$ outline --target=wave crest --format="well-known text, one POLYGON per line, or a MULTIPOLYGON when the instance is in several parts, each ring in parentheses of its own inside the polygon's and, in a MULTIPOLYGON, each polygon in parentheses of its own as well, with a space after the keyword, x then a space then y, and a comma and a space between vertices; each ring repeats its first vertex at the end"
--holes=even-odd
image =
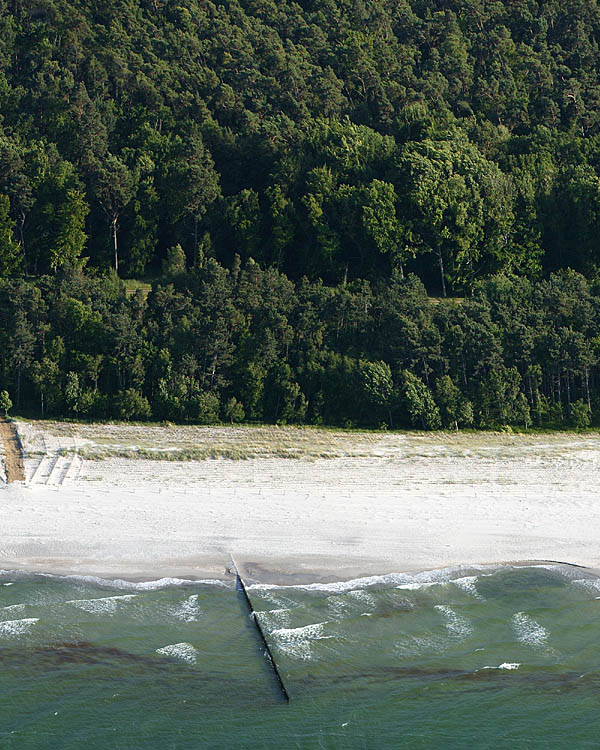
POLYGON ((26 633, 30 631, 33 625, 39 622, 39 618, 25 618, 17 620, 11 620, 0 622, 0 637, 15 637, 26 633))
POLYGON ((198 651, 192 644, 185 642, 172 644, 156 649, 156 653, 178 659, 186 662, 190 664, 195 664, 197 660, 198 651))

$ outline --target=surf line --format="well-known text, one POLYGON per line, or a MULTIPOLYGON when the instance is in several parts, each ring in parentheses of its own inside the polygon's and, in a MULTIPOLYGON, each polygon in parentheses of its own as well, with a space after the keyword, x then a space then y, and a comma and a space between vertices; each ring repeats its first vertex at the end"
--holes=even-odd
POLYGON ((236 578, 236 587, 241 592, 249 610, 250 618, 253 622, 255 626, 261 642, 264 648, 264 654, 266 659, 270 665, 274 674, 282 695, 286 702, 290 702, 290 696, 286 688, 269 645, 267 641, 248 593, 247 588, 241 576, 237 565, 231 553, 230 558, 236 578))

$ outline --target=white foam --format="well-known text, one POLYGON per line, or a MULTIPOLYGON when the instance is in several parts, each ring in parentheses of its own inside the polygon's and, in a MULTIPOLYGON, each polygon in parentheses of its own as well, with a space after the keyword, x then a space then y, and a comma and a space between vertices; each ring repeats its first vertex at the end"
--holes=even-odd
POLYGON ((1 584, 6 587, 11 586, 15 584, 12 582, 8 582, 6 583, 1 584))
POLYGON ((278 594, 277 595, 273 592, 269 590, 261 590, 256 593, 258 597, 265 602, 271 605, 273 609, 290 609, 298 606, 297 602, 286 596, 278 594))
POLYGON ((185 642, 172 644, 156 649, 156 653, 176 658, 191 664, 196 664, 198 653, 197 649, 189 643, 185 642))
POLYGON ((513 663, 505 662, 497 666, 485 666, 481 669, 488 670, 495 669, 510 670, 516 670, 522 665, 519 663, 511 662, 513 663))
POLYGON ((0 623, 0 637, 14 637, 29 632, 32 626, 39 621, 39 618, 24 618, 24 619, 4 621, 0 623))
POLYGON ((419 572, 421 573, 397 573, 365 577, 344 581, 329 583, 320 583, 285 585, 255 583, 247 587, 247 589, 265 591, 269 590, 294 589, 312 591, 320 591, 334 593, 346 593, 354 589, 363 589, 375 586, 392 586, 408 588, 407 584, 416 584, 411 588, 418 588, 425 584, 435 584, 452 582, 455 577, 462 572, 469 573, 474 570, 483 573, 503 569, 510 566, 486 565, 470 565, 419 572))
POLYGON ((396 586, 397 589, 410 590, 417 590, 427 588, 438 585, 441 585, 442 582, 432 581, 434 582, 414 582, 402 584, 396 586))
POLYGON ((26 605, 22 603, 18 604, 15 604, 6 606, 1 609, 4 611, 22 611, 24 610, 26 605))
MULTIPOLYGON (((145 591, 178 586, 203 585, 215 585, 230 588, 234 585, 232 581, 220 579, 184 579, 173 577, 165 577, 158 579, 138 582, 121 579, 108 579, 95 576, 83 575, 60 575, 45 573, 32 573, 25 571, 0 569, 0 576, 18 577, 24 579, 34 579, 38 577, 95 585, 122 590, 145 591)), ((3 585, 14 585, 11 583, 3 585)))
POLYGON ((119 579, 105 579, 92 576, 48 576, 54 578, 59 578, 81 582, 94 584, 123 590, 146 591, 150 591, 170 587, 202 584, 215 585, 230 587, 230 582, 217 579, 195 580, 170 577, 166 577, 155 580, 136 582, 119 579))
POLYGON ((279 608, 279 609, 256 611, 255 614, 266 628, 269 628, 273 626, 285 627, 289 625, 290 621, 290 616, 291 610, 287 608, 279 608))
POLYGON ((412 636, 408 635, 395 643, 395 650, 401 658, 417 656, 421 656, 427 653, 440 653, 448 648, 451 642, 446 636, 435 636, 431 635, 423 636, 412 636))
POLYGON ((186 622, 197 622, 201 613, 198 603, 198 594, 193 594, 173 610, 173 615, 177 618, 186 622))
POLYGON ((349 592, 348 591, 348 595, 356 599, 363 604, 365 604, 371 607, 375 607, 375 599, 373 595, 364 590, 357 589, 349 592))
POLYGON ((578 587, 584 588, 593 592, 597 592, 600 591, 600 579, 575 579, 570 583, 578 587))
POLYGON ((525 566, 515 566, 518 567, 526 567, 544 569, 562 573, 568 578, 575 576, 580 575, 579 570, 580 570, 579 566, 573 566, 568 563, 538 563, 525 566))
POLYGON ((512 617, 512 623, 516 637, 520 642, 531 646, 538 647, 545 646, 547 642, 548 634, 547 630, 535 620, 522 612, 517 612, 512 617))
POLYGON ((461 638, 465 638, 473 632, 473 628, 467 619, 460 615, 447 605, 435 605, 435 609, 442 613, 446 621, 445 624, 446 629, 451 636, 461 638))
POLYGON ((294 628, 282 628, 273 630, 271 634, 278 648, 289 656, 305 660, 309 660, 312 658, 311 641, 325 639, 334 637, 324 635, 323 628, 328 622, 324 622, 311 624, 306 626, 294 628))
POLYGON ((283 628, 272 631, 272 634, 279 637, 289 638, 302 637, 319 638, 332 636, 323 636, 323 626, 329 623, 326 621, 311 624, 294 628, 283 628))
POLYGON ((370 586, 391 584, 406 577, 402 575, 391 574, 389 575, 364 577, 350 580, 330 583, 322 583, 300 584, 289 586, 270 584, 253 584, 247 587, 248 589, 261 590, 294 589, 312 591, 320 591, 334 593, 344 593, 357 588, 365 588, 370 586))
POLYGON ((479 576, 467 576, 451 580, 453 584, 462 590, 478 599, 483 600, 483 597, 479 593, 476 586, 476 584, 479 576))
POLYGON ((111 614, 116 612, 119 602, 133 600, 138 595, 132 594, 127 595, 123 595, 88 599, 72 600, 65 601, 66 604, 70 604, 78 608, 93 614, 103 613, 104 614, 111 614))
POLYGON ((260 614, 268 615, 271 616, 278 615, 282 613, 287 612, 286 613, 290 611, 289 608, 277 608, 279 609, 265 610, 260 612, 260 614))
POLYGON ((332 595, 327 597, 328 607, 328 611, 330 615, 337 619, 343 618, 352 608, 351 602, 344 597, 338 594, 339 595, 332 595))
POLYGON ((589 579, 581 579, 582 571, 581 566, 571 565, 567 563, 558 563, 556 564, 537 564, 529 565, 526 567, 545 569, 560 575, 562 578, 571 583, 576 582, 580 582, 584 580, 590 580, 590 582, 597 581, 600 583, 600 579, 592 577, 589 579))

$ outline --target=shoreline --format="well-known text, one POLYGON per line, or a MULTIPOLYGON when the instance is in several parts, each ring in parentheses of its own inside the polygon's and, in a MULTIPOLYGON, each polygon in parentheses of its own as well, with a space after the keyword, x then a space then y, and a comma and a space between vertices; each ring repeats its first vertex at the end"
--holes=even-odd
MULTIPOLYGON (((250 588, 254 586, 295 587, 343 584, 352 584, 358 587, 405 576, 424 577, 430 574, 466 572, 495 570, 503 568, 538 567, 577 568, 583 577, 600 578, 600 569, 564 561, 528 560, 464 564, 441 568, 427 568, 416 570, 367 571, 359 567, 341 569, 327 568, 316 568, 311 572, 307 569, 300 573, 296 567, 292 573, 290 563, 286 563, 284 570, 272 561, 238 563, 243 580, 250 588)), ((211 570, 198 571, 198 575, 184 575, 184 568, 181 575, 174 575, 171 569, 157 569, 141 575, 132 575, 125 570, 122 574, 112 571, 103 574, 83 568, 67 566, 63 569, 43 569, 37 565, 24 568, 0 567, 0 586, 3 578, 51 578, 90 581, 106 587, 127 588, 158 588, 171 585, 200 584, 235 585, 236 576, 230 569, 222 575, 211 575, 211 570)))
POLYGON ((279 429, 206 428, 136 427, 17 423, 24 449, 26 481, 0 487, 0 568, 138 580, 169 578, 225 579, 231 553, 248 579, 269 583, 338 581, 402 571, 417 571, 528 560, 559 560, 593 569, 600 569, 600 507, 597 502, 600 472, 600 436, 583 435, 555 438, 503 434, 439 435, 382 434, 373 436, 279 429), (218 459, 163 460, 154 457, 158 451, 202 451, 206 448, 257 454, 242 460, 218 459), (86 459, 85 451, 104 451, 104 460, 86 459))

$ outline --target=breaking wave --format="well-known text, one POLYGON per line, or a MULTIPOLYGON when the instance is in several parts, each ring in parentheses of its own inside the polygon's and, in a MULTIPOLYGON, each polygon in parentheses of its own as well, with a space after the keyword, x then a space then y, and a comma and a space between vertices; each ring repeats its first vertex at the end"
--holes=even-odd
POLYGON ((185 642, 172 644, 156 649, 156 653, 184 661, 190 664, 194 664, 197 662, 198 650, 189 643, 185 642))
POLYGON ((176 618, 189 623, 198 621, 201 611, 198 602, 198 594, 193 594, 186 599, 186 600, 173 610, 173 614, 176 618))
POLYGON ((0 622, 0 637, 13 637, 28 633, 35 624, 39 622, 39 618, 23 618, 25 619, 11 620, 0 622))
POLYGON ((312 641, 325 639, 334 637, 325 635, 323 630, 327 622, 322 622, 295 628, 281 628, 273 630, 270 634, 279 650, 292 657, 305 660, 310 660, 313 656, 311 645, 312 641))
POLYGON ((435 605, 435 609, 442 613, 445 619, 445 626, 448 633, 452 636, 460 638, 464 638, 472 634, 473 629, 468 620, 454 611, 451 607, 444 605, 435 605))
POLYGON ((129 595, 120 595, 116 596, 85 599, 67 600, 64 604, 70 604, 89 613, 96 614, 114 614, 117 610, 119 603, 129 601, 137 597, 134 593, 129 595))
POLYGON ((511 620, 517 640, 525 644, 536 647, 546 646, 548 637, 548 631, 534 619, 522 612, 518 612, 513 615, 511 620))

